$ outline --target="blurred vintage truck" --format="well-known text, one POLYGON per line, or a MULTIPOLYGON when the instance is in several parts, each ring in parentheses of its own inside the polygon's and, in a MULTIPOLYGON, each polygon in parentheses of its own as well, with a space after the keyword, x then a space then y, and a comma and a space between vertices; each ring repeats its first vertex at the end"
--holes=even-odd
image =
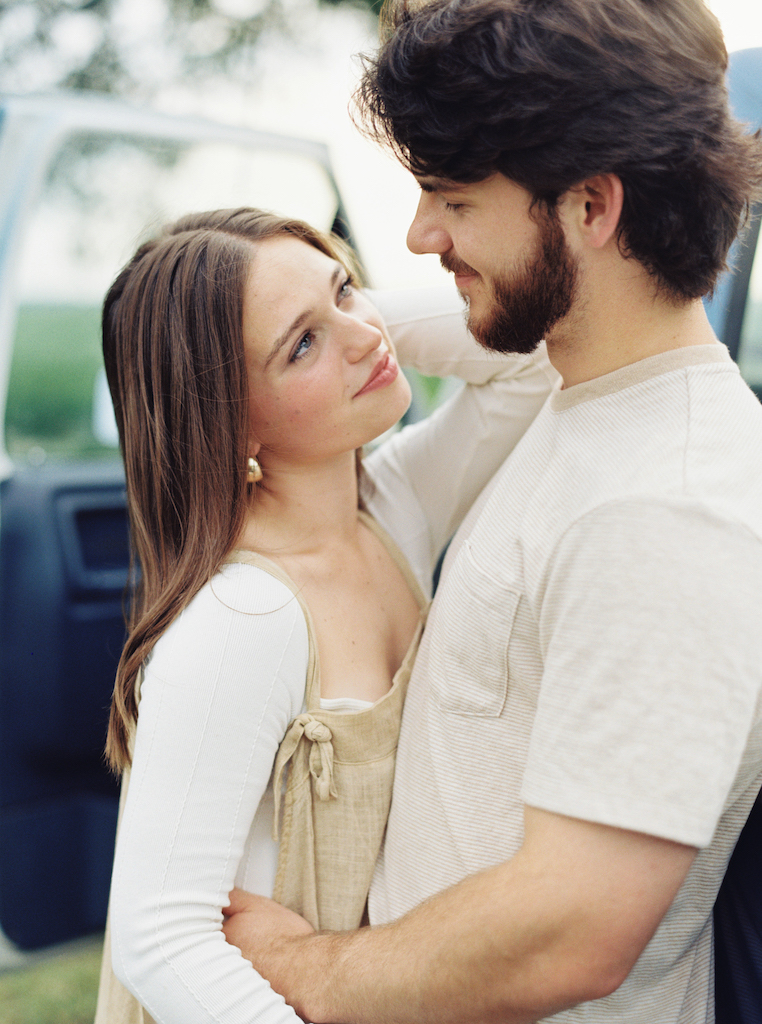
MULTIPOLYGON (((326 148, 317 143, 131 109, 110 98, 54 95, 0 97, 0 716, 0 967, 23 953, 99 930, 104 924, 116 818, 117 786, 102 764, 102 750, 113 676, 124 633, 122 605, 129 569, 123 479, 100 359, 99 306, 109 282, 147 229, 189 210, 254 204, 299 217, 351 237, 326 148)), ((725 276, 708 308, 714 326, 758 396, 762 396, 762 256, 757 254, 759 217, 734 251, 734 272, 725 276)), ((736 114, 755 128, 762 123, 762 51, 735 53, 729 76, 736 114)))

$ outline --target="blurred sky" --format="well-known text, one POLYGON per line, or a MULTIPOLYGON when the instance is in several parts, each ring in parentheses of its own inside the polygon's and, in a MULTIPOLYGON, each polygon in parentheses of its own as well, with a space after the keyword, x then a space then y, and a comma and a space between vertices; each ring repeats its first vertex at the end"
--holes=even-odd
MULTIPOLYGON (((435 256, 414 256, 405 248, 405 234, 416 207, 418 188, 410 175, 396 164, 395 160, 362 137, 352 123, 347 108, 359 73, 358 53, 372 51, 376 45, 374 21, 366 13, 344 5, 317 7, 313 0, 282 0, 294 30, 290 39, 274 34, 258 47, 245 84, 234 75, 221 76, 217 82, 196 89, 192 82, 172 81, 171 69, 164 69, 165 55, 157 47, 159 20, 165 16, 166 6, 158 0, 121 0, 115 5, 121 35, 131 45, 139 61, 133 69, 147 84, 168 70, 153 103, 171 113, 198 114, 215 119, 327 141, 332 152, 333 164, 371 281, 377 288, 437 284, 446 278, 435 256)), ((760 0, 707 0, 721 21, 729 50, 762 45, 762 4, 760 0)), ((70 21, 71 32, 62 31, 58 49, 61 59, 73 58, 79 48, 89 45, 82 33, 82 17, 70 21)), ((214 0, 221 11, 249 14, 260 0, 214 0)))
POLYGON ((708 0, 708 5, 719 18, 723 28, 728 49, 733 50, 758 46, 762 46, 762 6, 755 0, 708 0))
MULTIPOLYGON (((320 15, 322 27, 313 26, 308 37, 317 45, 300 51, 299 75, 294 74, 293 50, 286 51, 274 43, 262 57, 262 85, 255 98, 241 97, 237 116, 249 123, 323 138, 331 147, 338 176, 372 281, 377 287, 402 287, 439 283, 447 278, 435 256, 414 256, 405 248, 404 237, 417 202, 418 189, 410 175, 359 135, 349 119, 346 108, 359 67, 353 55, 373 48, 375 40, 365 21, 352 13, 333 10, 320 15)), ((721 22, 729 51, 762 45, 762 4, 757 0, 709 0, 709 5, 721 22)))

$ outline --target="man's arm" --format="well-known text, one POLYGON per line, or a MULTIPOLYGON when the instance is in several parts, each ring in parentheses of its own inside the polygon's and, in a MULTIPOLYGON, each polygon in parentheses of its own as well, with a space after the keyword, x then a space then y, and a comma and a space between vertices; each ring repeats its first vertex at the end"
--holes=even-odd
POLYGON ((609 994, 623 982, 666 913, 695 856, 696 849, 667 840, 525 808, 525 843, 513 860, 470 877, 433 898, 390 925, 343 933, 300 934, 295 914, 270 906, 261 919, 257 907, 231 917, 225 934, 307 1021, 355 1024, 464 1024, 495 1021, 501 1024, 527 1024, 565 1008, 609 994))

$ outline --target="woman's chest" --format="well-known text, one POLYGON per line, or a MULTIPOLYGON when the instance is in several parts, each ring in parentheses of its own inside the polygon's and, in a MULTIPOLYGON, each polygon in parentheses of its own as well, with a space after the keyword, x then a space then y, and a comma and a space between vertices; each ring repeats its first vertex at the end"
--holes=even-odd
POLYGON ((394 675, 405 657, 420 617, 419 605, 400 574, 382 574, 374 580, 347 566, 332 587, 305 587, 305 597, 312 616, 320 665, 320 688, 322 697, 350 696, 375 702, 390 689, 394 675))

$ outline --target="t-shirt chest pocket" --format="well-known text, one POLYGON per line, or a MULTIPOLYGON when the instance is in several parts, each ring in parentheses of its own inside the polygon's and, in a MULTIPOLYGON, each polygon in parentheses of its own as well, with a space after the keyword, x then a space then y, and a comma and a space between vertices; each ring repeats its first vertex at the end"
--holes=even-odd
POLYGON ((428 673, 435 702, 443 710, 467 716, 496 717, 501 714, 508 694, 508 649, 521 593, 501 584, 475 564, 465 544, 450 568, 435 601, 435 612, 427 624, 429 665, 428 673))

